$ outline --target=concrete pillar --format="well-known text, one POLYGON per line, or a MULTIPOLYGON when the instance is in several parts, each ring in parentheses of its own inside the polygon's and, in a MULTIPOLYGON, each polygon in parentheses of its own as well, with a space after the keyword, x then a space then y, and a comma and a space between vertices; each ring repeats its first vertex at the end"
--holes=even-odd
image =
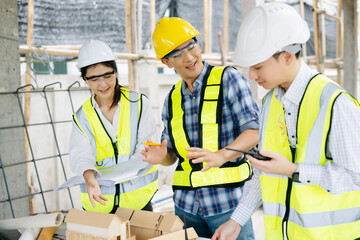
MULTIPOLYGON (((7 92, 16 90, 21 85, 20 72, 18 28, 17 1, 11 0, 0 0, 0 22, 1 23, 0 32, 0 92, 7 92)), ((8 165, 25 161, 24 128, 10 128, 6 129, 0 129, 0 156, 4 165, 8 165)), ((5 170, 5 174, 7 178, 7 184, 12 198, 26 195, 28 192, 27 184, 26 165, 22 164, 10 167, 0 168, 0 200, 7 200, 8 196, 6 191, 3 170, 5 170)), ((0 94, 0 128, 9 126, 20 125, 23 123, 19 109, 19 105, 16 96, 9 94, 0 94)), ((11 203, 16 217, 27 216, 29 212, 28 198, 22 198, 11 203)), ((9 202, 0 203, 0 219, 4 219, 13 218, 9 202)))
POLYGON ((358 63, 357 58, 358 49, 357 44, 357 1, 349 0, 343 0, 342 4, 344 13, 344 64, 343 68, 344 72, 344 88, 351 94, 355 97, 357 97, 357 67, 358 63))

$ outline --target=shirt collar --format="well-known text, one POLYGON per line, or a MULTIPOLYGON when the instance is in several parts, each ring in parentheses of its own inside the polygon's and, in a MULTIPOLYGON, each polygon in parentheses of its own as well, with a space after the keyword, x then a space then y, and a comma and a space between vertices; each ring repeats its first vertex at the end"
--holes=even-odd
MULTIPOLYGON (((94 109, 100 109, 99 105, 98 104, 95 99, 95 95, 93 92, 91 98, 92 104, 94 109)), ((119 106, 119 102, 121 101, 118 101, 117 106, 119 106)))
POLYGON ((283 88, 279 87, 276 88, 276 95, 277 97, 281 102, 288 101, 292 102, 294 104, 299 105, 307 86, 310 79, 317 73, 309 67, 303 60, 301 60, 301 64, 298 72, 294 80, 291 84, 289 88, 286 92, 283 88))
MULTIPOLYGON (((202 85, 204 78, 204 77, 209 66, 209 64, 207 62, 203 61, 204 66, 202 71, 196 80, 195 79, 194 85, 194 89, 198 87, 198 86, 202 86, 202 85)), ((182 81, 182 90, 183 94, 192 94, 190 90, 188 88, 185 81, 182 81)))

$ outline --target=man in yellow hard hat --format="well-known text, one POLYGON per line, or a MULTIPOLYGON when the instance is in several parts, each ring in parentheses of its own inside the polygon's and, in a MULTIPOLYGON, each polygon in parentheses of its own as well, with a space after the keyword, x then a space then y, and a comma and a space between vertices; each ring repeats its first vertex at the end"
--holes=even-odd
MULTIPOLYGON (((158 58, 170 68, 174 68, 183 79, 174 85, 166 98, 163 109, 162 116, 164 127, 161 146, 146 146, 142 153, 146 157, 142 160, 155 164, 170 165, 179 159, 174 175, 172 184, 174 192, 175 213, 186 223, 186 227, 194 227, 200 237, 211 237, 216 229, 229 218, 242 196, 242 189, 245 181, 251 178, 252 170, 247 160, 240 154, 225 150, 225 146, 245 150, 253 148, 258 143, 258 108, 252 96, 247 80, 235 69, 231 67, 214 67, 202 61, 201 49, 196 38, 199 33, 191 24, 182 19, 164 17, 157 22, 153 35, 153 45, 158 58)), ((251 219, 244 226, 238 239, 254 239, 251 219)))
POLYGON ((264 212, 265 234, 266 239, 312 240, 325 239, 341 240, 346 239, 359 239, 360 235, 360 121, 359 103, 340 86, 325 76, 311 69, 300 57, 301 45, 306 43, 310 36, 310 32, 306 23, 294 8, 284 3, 273 2, 260 5, 250 12, 243 21, 239 30, 235 54, 233 61, 241 67, 250 67, 249 76, 266 89, 270 90, 264 98, 260 119, 259 148, 261 154, 271 158, 271 161, 264 161, 248 156, 254 169, 254 176, 245 186, 243 198, 229 221, 218 229, 212 239, 235 239, 243 224, 247 221, 258 206, 263 205, 264 212))

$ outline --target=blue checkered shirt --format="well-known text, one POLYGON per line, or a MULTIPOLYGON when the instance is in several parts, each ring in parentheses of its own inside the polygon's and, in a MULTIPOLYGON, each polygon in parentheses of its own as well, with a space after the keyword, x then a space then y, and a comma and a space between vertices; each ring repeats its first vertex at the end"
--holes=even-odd
MULTIPOLYGON (((250 90, 247 80, 234 68, 228 67, 223 74, 223 103, 222 114, 221 147, 223 148, 230 144, 244 131, 248 129, 258 129, 259 125, 258 118, 259 110, 250 90)), ((206 187, 194 190, 176 190, 174 194, 174 201, 175 205, 186 212, 196 214, 200 211, 203 216, 212 216, 224 213, 234 209, 242 196, 242 187, 231 188, 209 187, 206 187)), ((200 96, 204 76, 209 65, 204 61, 204 69, 194 83, 194 89, 192 93, 188 88, 183 80, 182 91, 184 98, 185 123, 187 132, 193 147, 199 147, 198 130, 198 119, 200 96)), ((165 100, 162 115, 162 120, 164 124, 164 129, 162 133, 162 140, 167 139, 169 148, 173 149, 167 128, 169 119, 168 106, 169 94, 165 100)), ((235 161, 240 161, 240 159, 236 159, 235 161)))

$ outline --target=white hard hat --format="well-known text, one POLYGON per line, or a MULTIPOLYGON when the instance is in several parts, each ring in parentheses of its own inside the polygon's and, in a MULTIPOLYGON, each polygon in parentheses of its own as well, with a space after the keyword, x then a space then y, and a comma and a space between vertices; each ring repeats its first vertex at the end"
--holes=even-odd
POLYGON ((94 64, 102 62, 116 60, 116 56, 113 53, 111 49, 105 42, 97 40, 90 40, 89 42, 85 44, 80 48, 78 57, 77 66, 78 69, 81 70, 81 68, 94 64))
POLYGON ((242 67, 249 67, 262 62, 268 59, 274 54, 281 51, 287 51, 287 49, 296 49, 301 50, 300 45, 306 43, 310 36, 309 29, 306 22, 301 17, 297 11, 292 7, 286 4, 277 2, 270 2, 258 6, 249 13, 242 22, 238 33, 235 53, 232 59, 233 59, 234 63, 242 67))

